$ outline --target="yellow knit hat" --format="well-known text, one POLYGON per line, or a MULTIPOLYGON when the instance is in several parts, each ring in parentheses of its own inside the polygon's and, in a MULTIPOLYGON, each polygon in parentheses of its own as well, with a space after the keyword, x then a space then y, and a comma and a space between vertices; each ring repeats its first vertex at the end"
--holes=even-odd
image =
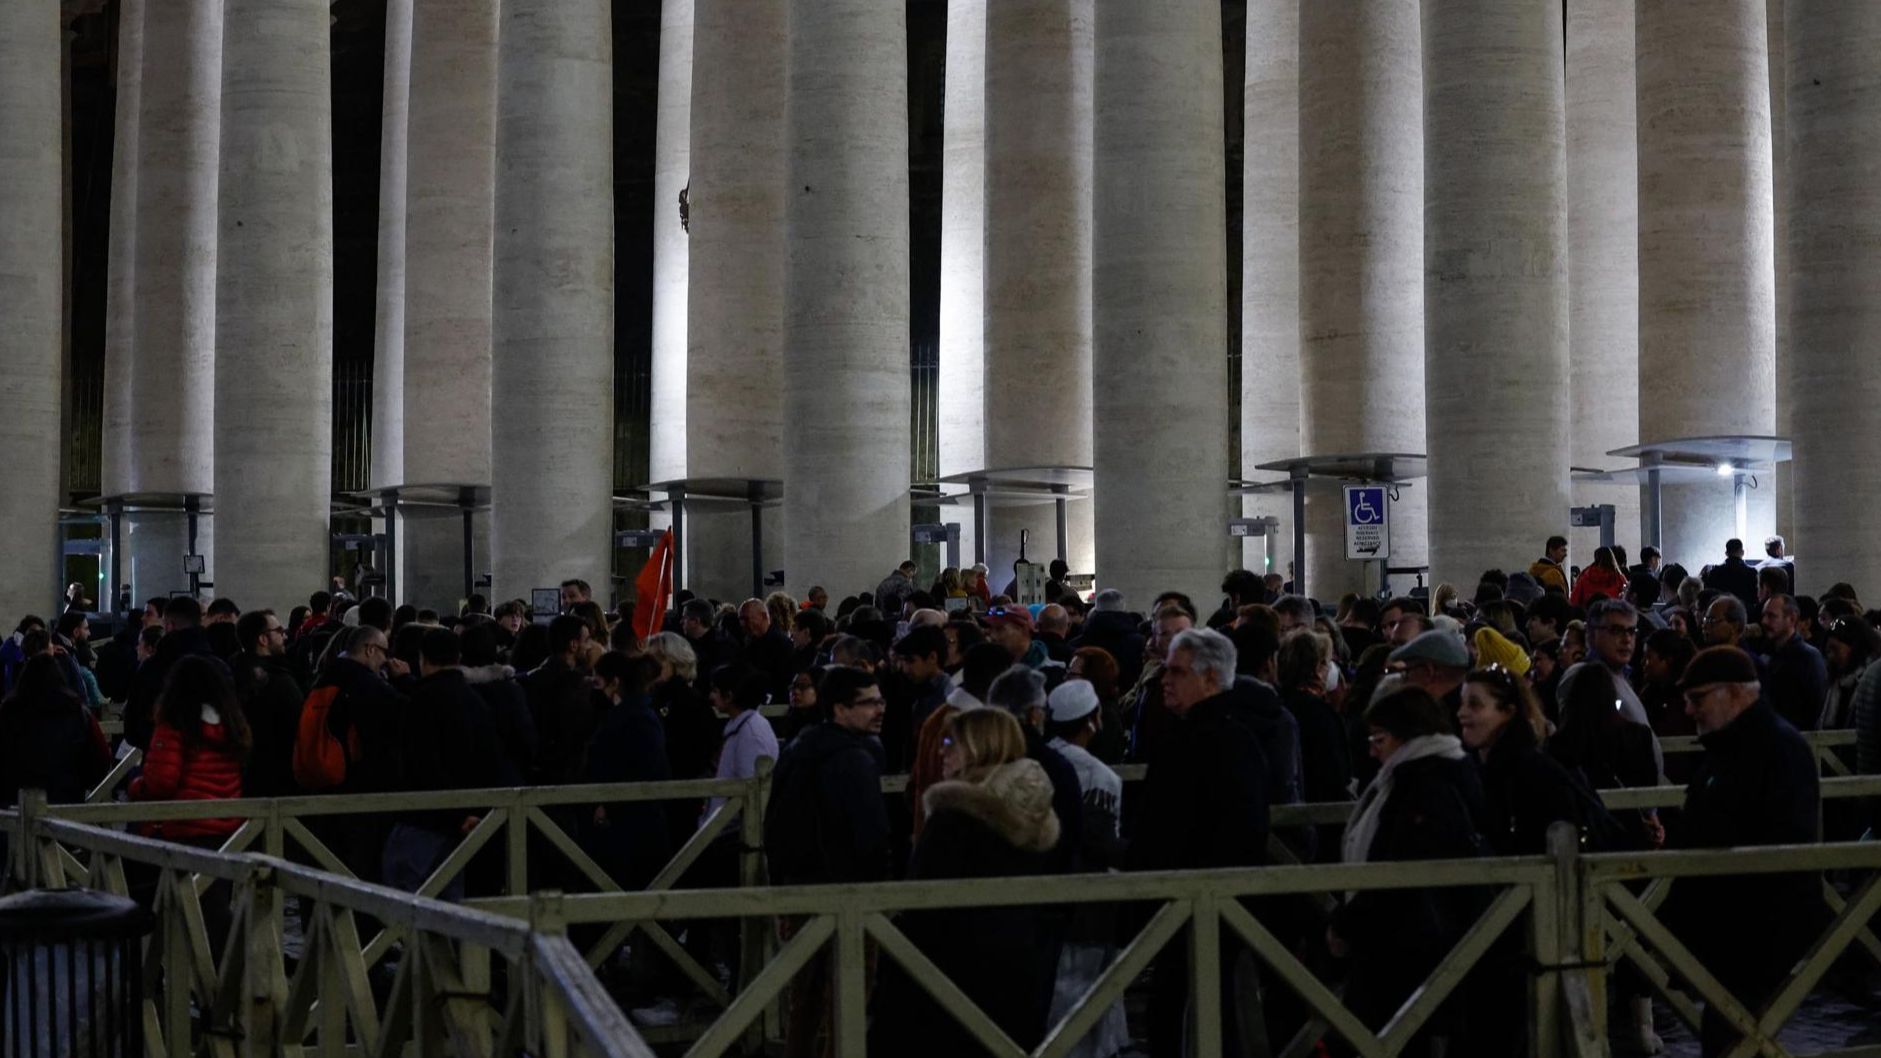
POLYGON ((1496 664, 1518 676, 1525 676, 1532 662, 1521 648, 1491 627, 1482 627, 1477 630, 1474 637, 1477 657, 1477 668, 1482 669, 1496 664))

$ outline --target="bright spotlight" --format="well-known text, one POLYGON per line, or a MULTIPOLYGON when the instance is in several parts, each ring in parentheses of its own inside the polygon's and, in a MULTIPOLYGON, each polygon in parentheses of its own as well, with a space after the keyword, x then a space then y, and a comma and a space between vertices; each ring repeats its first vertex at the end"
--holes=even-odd
POLYGON ((1721 477, 1730 477, 1735 473, 1735 469, 1731 464, 1725 463, 1719 463, 1716 468, 1717 475, 1721 477))

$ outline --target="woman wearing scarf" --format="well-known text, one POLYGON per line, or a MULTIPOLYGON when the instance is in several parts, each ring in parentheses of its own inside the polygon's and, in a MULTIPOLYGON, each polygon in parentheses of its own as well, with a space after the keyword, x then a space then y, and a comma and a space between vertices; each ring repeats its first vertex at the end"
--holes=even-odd
MULTIPOLYGON (((1365 713, 1370 755, 1381 762, 1378 774, 1361 794, 1344 834, 1343 859, 1347 863, 1468 858, 1477 854, 1478 842, 1474 821, 1481 804, 1481 786, 1442 705, 1422 688, 1406 687, 1380 697, 1365 713)), ((1344 997, 1346 1005, 1370 1028, 1379 1030, 1474 920, 1481 900, 1472 892, 1454 889, 1357 892, 1335 914, 1326 939, 1334 957, 1350 957, 1351 968, 1344 997)))

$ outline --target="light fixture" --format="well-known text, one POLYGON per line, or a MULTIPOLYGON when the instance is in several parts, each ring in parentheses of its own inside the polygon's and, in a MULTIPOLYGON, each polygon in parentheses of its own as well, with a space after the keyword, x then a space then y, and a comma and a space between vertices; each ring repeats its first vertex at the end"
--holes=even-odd
POLYGON ((1716 468, 1717 475, 1721 477, 1731 477, 1735 472, 1735 468, 1729 463, 1719 463, 1716 468))

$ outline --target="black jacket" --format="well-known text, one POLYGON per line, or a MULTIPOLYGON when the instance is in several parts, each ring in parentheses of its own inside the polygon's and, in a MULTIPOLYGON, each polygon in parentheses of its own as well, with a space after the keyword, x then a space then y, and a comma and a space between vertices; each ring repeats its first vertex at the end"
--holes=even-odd
POLYGON ((782 703, 788 700, 789 686, 795 670, 795 651, 787 634, 773 625, 763 636, 747 639, 743 646, 744 663, 764 676, 773 703, 782 703))
POLYGON ((154 731, 154 710, 171 667, 184 656, 207 657, 226 672, 226 666, 213 653, 203 630, 200 626, 181 628, 167 633, 160 639, 153 655, 138 668, 124 712, 124 740, 137 748, 148 749, 150 736, 154 731))
MULTIPOLYGON (((670 858, 673 836, 666 806, 656 801, 606 804, 606 826, 595 826, 590 815, 583 818, 584 842, 600 864, 629 892, 644 888, 670 858)), ((671 778, 664 729, 647 699, 628 699, 605 710, 586 754, 585 782, 612 783, 662 781, 671 778)))
MULTIPOLYGON (((489 788, 498 785, 504 760, 487 704, 472 689, 461 669, 448 667, 418 681, 398 714, 395 733, 401 765, 395 787, 407 791, 439 791, 489 788)), ((475 813, 464 809, 420 814, 408 821, 449 834, 456 833, 464 818, 475 813)))
MULTIPOLYGON (((1021 1047, 1032 1049, 1043 1039, 1052 996, 1058 946, 1052 918, 1034 907, 907 912, 898 917, 895 925, 1021 1047)), ((1000 878, 1048 874, 1050 834, 1041 833, 1036 820, 980 783, 944 782, 929 788, 930 814, 911 861, 911 879, 1000 878)), ((946 1058, 980 1052, 972 1038, 893 962, 885 958, 879 965, 869 1044, 870 1054, 946 1058)))
POLYGON ((376 672, 347 656, 332 660, 314 687, 332 685, 340 688, 329 713, 329 729, 344 745, 349 743, 349 732, 356 732, 361 757, 349 762, 345 782, 327 792, 341 794, 385 792, 396 788, 401 767, 396 727, 405 696, 376 672))
MULTIPOLYGON (((1393 773, 1393 785, 1383 807, 1365 862, 1389 862, 1469 858, 1479 854, 1476 820, 1481 813, 1483 796, 1476 768, 1470 760, 1427 757, 1402 764, 1393 773)), ((1435 964, 1474 919, 1478 899, 1455 890, 1364 890, 1335 914, 1335 929, 1350 944, 1355 960, 1421 978, 1421 969, 1435 964)))
POLYGON ((1260 745, 1267 765, 1267 798, 1270 805, 1301 803, 1305 799, 1301 768, 1302 751, 1300 723, 1275 690, 1266 684, 1250 676, 1237 676, 1229 703, 1232 717, 1252 731, 1260 745))
POLYGON ((1763 691, 1765 700, 1788 722, 1799 731, 1813 730, 1817 727, 1828 691, 1829 684, 1825 661, 1822 654, 1798 634, 1793 634, 1784 644, 1765 656, 1763 691))
POLYGON ((292 772, 292 757, 304 695, 288 658, 241 653, 233 660, 231 670, 237 694, 252 732, 253 747, 243 778, 244 795, 252 797, 290 796, 300 792, 292 772))
POLYGON ((1704 587, 1734 595, 1741 600, 1753 616, 1759 610, 1758 595, 1757 570, 1739 557, 1729 557, 1722 563, 1712 567, 1710 571, 1703 579, 1704 587))
POLYGON ((465 667, 463 671, 472 691, 481 697, 489 712, 502 751, 497 786, 521 786, 530 780, 538 750, 538 741, 526 691, 513 677, 513 670, 503 665, 465 667))
POLYGON ((584 672, 552 657, 522 679, 538 741, 534 782, 545 786, 577 783, 582 773, 582 756, 594 731, 597 719, 593 702, 594 692, 584 672))
POLYGON ((1138 619, 1132 614, 1121 611, 1097 611, 1089 614, 1084 622, 1082 635, 1069 644, 1073 651, 1086 646, 1102 648, 1111 654, 1119 668, 1119 690, 1124 691, 1134 686, 1142 671, 1145 640, 1138 628, 1138 619))
POLYGON ((1517 716, 1494 745, 1485 762, 1472 753, 1470 759, 1479 762, 1483 801, 1476 826, 1491 854, 1514 856, 1543 854, 1547 849, 1547 830, 1555 821, 1567 821, 1579 827, 1583 822, 1573 778, 1560 763, 1537 747, 1532 737, 1522 739, 1512 726, 1524 722, 1517 716))
POLYGON ((1353 775, 1351 750, 1344 721, 1328 702, 1317 696, 1299 691, 1289 691, 1283 697, 1284 704, 1298 724, 1304 798, 1307 803, 1323 803, 1347 801, 1353 797, 1349 788, 1353 775))
POLYGON ((82 803, 89 792, 110 771, 112 759, 96 723, 76 695, 57 694, 36 702, 16 697, 0 703, 0 806, 12 807, 21 789, 44 789, 50 803, 82 803))
POLYGON ((889 873, 890 826, 881 787, 882 750, 875 738, 854 732, 829 721, 805 728, 783 752, 773 776, 773 787, 764 825, 766 851, 774 884, 810 884, 883 880, 889 873))
POLYGON ((1197 703, 1172 729, 1150 765, 1138 795, 1143 801, 1126 859, 1133 870, 1195 869, 1260 865, 1265 862, 1268 831, 1268 765, 1252 730, 1232 718, 1227 692, 1197 703))
MULTIPOLYGON (((1706 751, 1687 792, 1684 808, 1668 840, 1679 849, 1711 849, 1816 842, 1820 793, 1816 760, 1804 738, 1761 700, 1721 729, 1699 736, 1706 751)), ((1663 917, 1693 951, 1726 985, 1756 979, 1772 967, 1783 973, 1810 940, 1823 913, 1817 873, 1680 878, 1673 886, 1663 917), (1733 929, 1748 914, 1756 915, 1757 929, 1733 929)))

